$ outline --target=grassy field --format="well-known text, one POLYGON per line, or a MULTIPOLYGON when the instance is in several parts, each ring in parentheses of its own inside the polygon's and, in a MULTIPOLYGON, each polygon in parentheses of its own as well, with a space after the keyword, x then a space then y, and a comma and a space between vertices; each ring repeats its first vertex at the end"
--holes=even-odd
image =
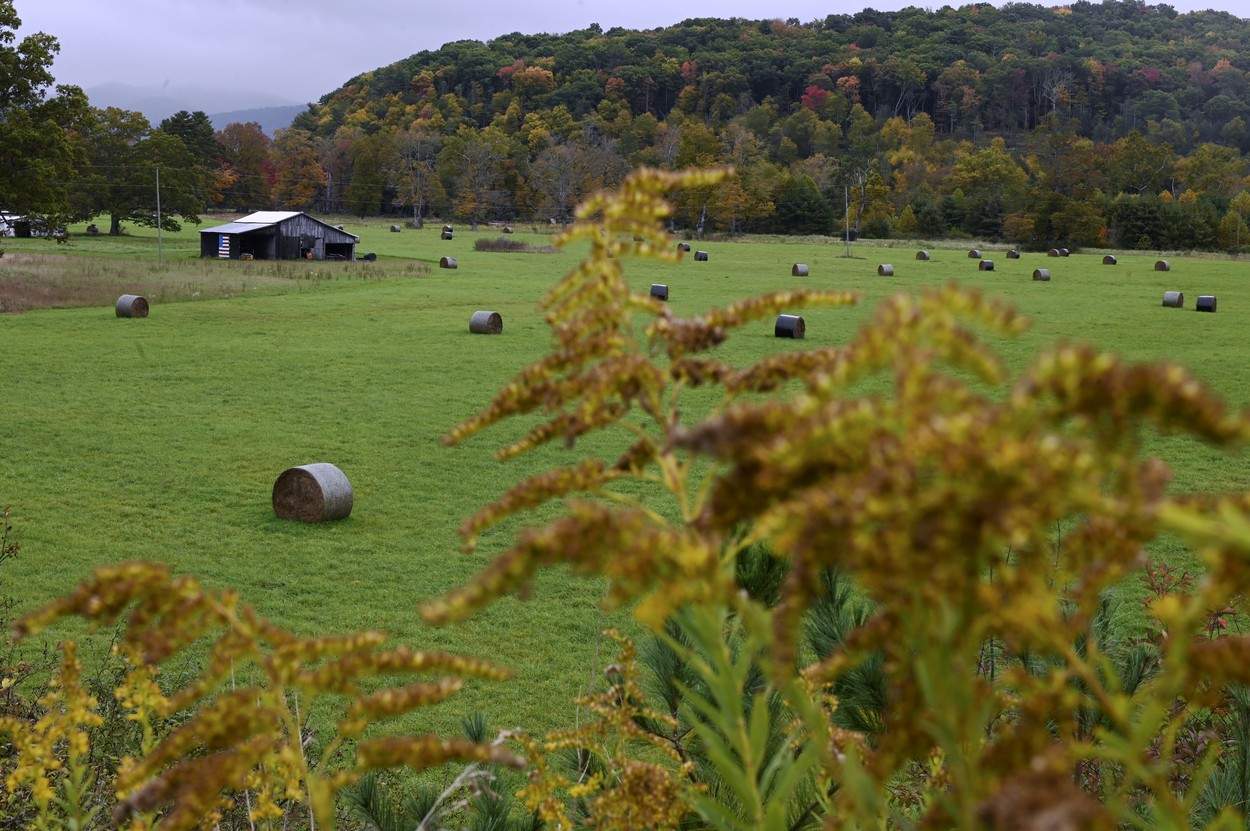
MULTIPOLYGON (((215 586, 233 586, 264 613, 304 633, 382 627, 404 642, 491 657, 516 669, 511 684, 473 685, 455 702, 411 720, 414 727, 454 725, 462 713, 481 708, 494 724, 539 729, 570 722, 575 696, 609 655, 597 633, 624 617, 600 611, 601 586, 553 572, 541 577, 530 600, 504 600, 466 626, 430 630, 417 620, 417 604, 463 581, 507 542, 514 525, 488 536, 476 557, 459 555, 455 530, 461 519, 524 476, 574 457, 556 447, 502 466, 490 454, 515 428, 494 431, 454 450, 438 443, 446 429, 487 403, 496 389, 549 345, 537 300, 579 254, 475 253, 472 242, 495 234, 460 229, 452 243, 438 240, 438 225, 394 235, 378 220, 347 226, 381 257, 366 279, 319 280, 316 291, 285 291, 282 277, 242 296, 155 304, 147 321, 116 320, 109 304, 0 316, 4 373, 0 396, 0 504, 11 504, 24 554, 0 575, 0 593, 17 594, 24 610, 67 590, 97 565, 128 559, 162 560, 215 586), (356 509, 348 521, 315 527, 276 521, 268 503, 274 477, 289 464, 333 460, 348 473, 356 490, 356 509), (504 314, 502 337, 469 336, 469 314, 485 307, 504 314), (459 271, 412 270, 445 254, 459 258, 459 271)), ((960 249, 936 248, 932 263, 914 262, 914 248, 857 247, 851 260, 836 243, 757 241, 700 244, 711 253, 710 263, 627 263, 632 283, 669 282, 674 309, 688 314, 755 294, 799 285, 862 291, 860 308, 806 312, 809 348, 844 342, 886 295, 958 280, 1010 299, 1035 322, 1028 335, 1002 346, 1010 365, 1022 368, 1039 349, 1058 340, 1090 341, 1133 358, 1178 360, 1238 406, 1250 402, 1250 289, 1244 264, 1221 258, 1174 258, 1171 274, 1153 272, 1153 256, 1127 255, 1114 268, 1087 254, 1060 260, 1030 254, 1015 262, 995 250, 996 271, 982 274, 960 249), (1219 314, 1192 312, 1198 293, 1218 294, 1219 314), (1183 289, 1188 310, 1161 309, 1162 292, 1183 289), (1052 268, 1053 282, 1036 284, 1028 275, 1037 266, 1052 268), (795 260, 811 264, 809 279, 788 276, 795 260), (893 279, 875 275, 879 261, 896 265, 893 279)), ((1188 489, 1250 488, 1250 467, 1187 440, 1159 436, 1151 444, 1175 469, 1177 486, 1188 489)), ((46 241, 4 241, 10 252, 151 263, 155 237, 81 238, 60 250, 46 241)), ((226 286, 243 279, 249 263, 197 263, 194 228, 166 239, 169 262, 144 279, 196 269, 226 286)), ((742 364, 795 345, 773 339, 770 322, 741 331, 722 348, 727 359, 742 364)), ((0 282, 20 270, 21 257, 0 258, 0 282)), ((1175 560, 1185 554, 1162 542, 1157 553, 1175 560)), ((126 281, 126 269, 113 269, 107 285, 126 281)), ((546 238, 522 232, 515 237, 542 245, 546 238)))

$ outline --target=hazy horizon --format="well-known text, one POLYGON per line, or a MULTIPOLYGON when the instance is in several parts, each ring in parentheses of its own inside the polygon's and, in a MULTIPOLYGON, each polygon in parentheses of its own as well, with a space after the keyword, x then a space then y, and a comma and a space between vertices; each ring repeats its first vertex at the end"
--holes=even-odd
MULTIPOLYGON (((554 0, 537 7, 496 0, 482 0, 470 12, 448 13, 446 8, 424 0, 357 0, 347 8, 337 0, 220 0, 211 12, 201 3, 184 0, 128 0, 125 14, 97 0, 15 0, 23 25, 19 35, 41 30, 59 38, 63 49, 54 67, 58 81, 90 88, 111 84, 141 86, 155 94, 167 91, 198 108, 189 89, 209 93, 232 90, 234 109, 313 102, 356 75, 458 39, 486 40, 513 32, 566 32, 597 23, 604 27, 656 28, 694 17, 796 18, 808 21, 870 7, 885 11, 914 5, 935 6, 910 0, 890 2, 787 0, 763 5, 745 0, 690 0, 675 11, 672 4, 645 0, 628 4, 603 4, 574 0, 554 0), (246 26, 217 25, 221 16, 248 22, 246 26)), ((1209 8, 1237 13, 1245 12, 1244 0, 1180 0, 1169 4, 1181 12, 1209 8)), ((1042 5, 1064 5, 1056 0, 1043 0, 1042 5)))

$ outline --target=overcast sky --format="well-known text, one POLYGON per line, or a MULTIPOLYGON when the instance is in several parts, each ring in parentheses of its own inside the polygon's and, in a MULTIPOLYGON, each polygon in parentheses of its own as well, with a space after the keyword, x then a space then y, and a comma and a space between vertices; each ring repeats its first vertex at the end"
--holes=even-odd
MULTIPOLYGON (((831 13, 856 11, 866 6, 888 10, 910 5, 939 7, 945 3, 920 0, 661 0, 538 0, 439 0, 120 0, 15 0, 24 31, 45 31, 60 38, 62 53, 55 69, 59 81, 89 88, 103 83, 168 84, 176 88, 260 86, 274 102, 309 102, 334 89, 354 75, 454 39, 485 39, 511 32, 564 32, 596 22, 603 26, 655 27, 698 16, 817 19, 831 13)), ((1248 0, 1172 0, 1178 11, 1212 7, 1245 13, 1248 0)))

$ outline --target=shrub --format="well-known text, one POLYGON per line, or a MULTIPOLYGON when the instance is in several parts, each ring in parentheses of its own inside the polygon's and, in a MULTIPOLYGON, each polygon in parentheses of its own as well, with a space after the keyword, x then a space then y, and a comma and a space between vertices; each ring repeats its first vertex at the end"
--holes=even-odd
POLYGON ((550 247, 539 247, 533 246, 520 240, 503 237, 494 239, 477 239, 474 244, 474 250, 482 252, 517 253, 553 253, 554 249, 550 247))

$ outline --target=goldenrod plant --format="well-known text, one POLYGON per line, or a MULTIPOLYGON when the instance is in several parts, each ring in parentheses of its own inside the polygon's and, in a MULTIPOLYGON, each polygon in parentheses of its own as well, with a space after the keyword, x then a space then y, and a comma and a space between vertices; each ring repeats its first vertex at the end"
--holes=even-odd
MULTIPOLYGON (((581 208, 578 223, 560 242, 589 241, 591 253, 544 300, 554 339, 550 355, 521 371, 482 412, 450 432, 454 444, 512 416, 543 414, 543 422, 499 453, 504 460, 552 440, 574 444, 592 431, 617 431, 633 443, 620 459, 591 459, 526 480, 464 524, 466 549, 502 518, 562 498, 562 516, 521 536, 476 578, 423 610, 433 623, 458 621, 528 582, 540 568, 559 564, 608 579, 610 604, 632 604, 639 620, 661 632, 675 620, 701 647, 687 654, 709 690, 682 689, 683 706, 730 794, 715 800, 695 786, 686 796, 688 807, 714 828, 789 828, 794 806, 778 807, 768 795, 805 783, 824 796, 815 813, 830 827, 1019 828, 1045 815, 1053 827, 1188 828, 1219 760, 1216 746, 1182 761, 1177 753, 1194 721, 1222 703, 1226 685, 1250 679, 1250 640, 1208 626, 1211 610, 1239 610, 1250 583, 1250 499, 1170 494, 1167 466, 1142 454, 1144 435, 1182 433, 1228 449, 1244 441, 1248 424, 1177 365, 1128 363, 1087 346, 1065 345, 1043 353, 1013 382, 992 348, 992 338, 1015 336, 1029 325, 1013 308, 956 286, 888 298, 847 345, 782 353, 743 368, 725 363, 714 350, 736 328, 784 310, 855 303, 849 293, 777 293, 683 320, 665 305, 630 291, 623 272, 629 257, 678 258, 662 228, 668 190, 716 182, 724 172, 641 172, 581 208), (1148 606, 1158 634, 1119 664, 1099 632, 1110 589, 1144 568, 1146 546, 1166 532, 1193 546, 1207 571, 1190 589, 1164 590, 1148 606), (860 621, 822 655, 798 647, 811 610, 828 599, 831 568, 866 601, 860 621), (744 552, 763 543, 787 565, 775 607, 740 591, 737 565, 744 552), (886 700, 881 710, 847 717, 835 690, 875 661, 886 700), (787 752, 779 756, 760 701, 775 692, 785 702, 787 752), (681 407, 684 391, 716 385, 724 397, 709 413, 681 407), (769 681, 754 693, 743 683, 753 650, 769 681), (668 509, 637 497, 639 481, 672 498, 668 509)), ((1243 803, 1213 812, 1212 824, 1236 823, 1243 803)), ((572 827, 553 807, 545 814, 556 827, 572 827)))
MULTIPOLYGON (((131 668, 114 695, 142 730, 141 757, 124 760, 115 783, 116 801, 110 822, 126 828, 212 828, 224 812, 242 805, 254 827, 281 827, 292 812, 310 828, 332 829, 335 825, 335 794, 370 771, 391 768, 423 769, 459 760, 517 766, 522 761, 502 745, 427 735, 363 736, 368 727, 452 697, 466 678, 505 680, 507 672, 487 662, 448 654, 388 646, 381 632, 318 638, 300 637, 259 616, 234 594, 211 591, 158 565, 126 564, 103 568, 73 593, 20 621, 19 632, 30 635, 69 615, 102 625, 128 612, 119 649, 131 668), (175 690, 161 688, 159 667, 195 644, 208 644, 209 658, 201 673, 175 690), (323 697, 348 701, 332 736, 321 743, 315 758, 303 715, 323 697), (382 683, 395 677, 406 679, 404 684, 382 683)), ((85 803, 90 773, 85 764, 89 729, 99 723, 98 702, 83 691, 73 644, 65 644, 63 665, 43 703, 44 716, 34 723, 13 718, 0 721, 0 731, 16 748, 16 764, 5 781, 11 800, 33 800, 38 812, 37 828, 92 828, 93 808, 85 803)))

